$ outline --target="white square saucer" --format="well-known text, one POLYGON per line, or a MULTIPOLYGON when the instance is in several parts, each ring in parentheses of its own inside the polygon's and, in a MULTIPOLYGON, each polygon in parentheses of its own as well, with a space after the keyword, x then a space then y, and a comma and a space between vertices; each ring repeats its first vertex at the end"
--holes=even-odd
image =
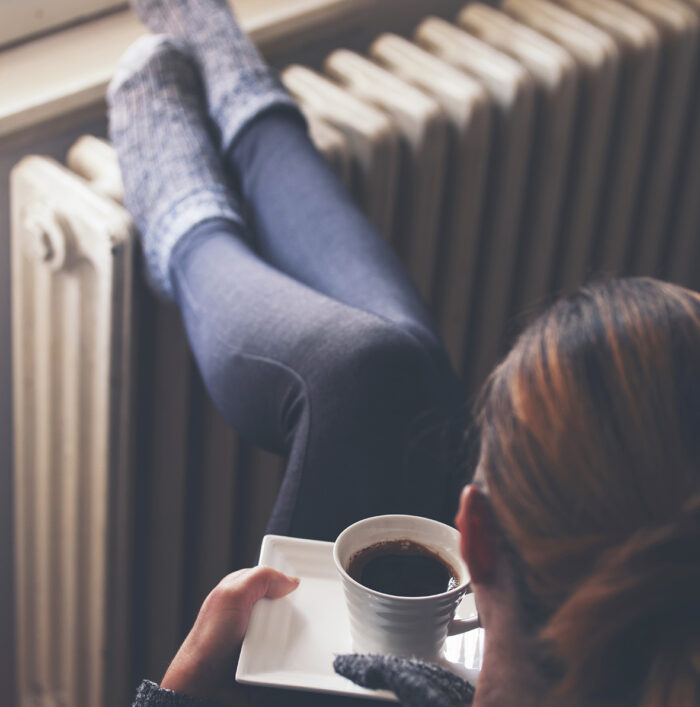
MULTIPOLYGON (((333 660, 336 655, 353 652, 342 586, 332 558, 333 543, 266 535, 262 543, 260 563, 301 578, 300 586, 288 596, 274 600, 263 599, 254 608, 243 644, 236 674, 237 681, 242 683, 397 701, 393 693, 363 689, 333 671, 333 660)), ((483 630, 476 630, 447 639, 443 666, 473 682, 477 679, 483 653, 483 630)), ((472 595, 468 595, 457 610, 458 617, 467 617, 475 613, 472 595)))

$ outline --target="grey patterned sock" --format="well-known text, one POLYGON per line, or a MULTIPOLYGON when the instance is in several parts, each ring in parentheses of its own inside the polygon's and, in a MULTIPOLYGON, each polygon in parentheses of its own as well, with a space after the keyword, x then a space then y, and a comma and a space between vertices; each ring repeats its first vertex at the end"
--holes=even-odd
POLYGON ((471 684, 449 671, 437 665, 418 660, 397 657, 388 655, 356 654, 336 655, 333 665, 335 672, 361 686, 371 689, 387 689, 394 692, 403 707, 463 707, 472 703, 475 690, 471 684))
POLYGON ((302 122, 300 111, 273 71, 266 63, 236 20, 227 0, 132 0, 132 5, 141 19, 152 31, 170 34, 187 43, 199 65, 203 78, 210 112, 220 131, 222 153, 226 153, 247 123, 261 112, 273 107, 282 107, 291 111, 302 122))
POLYGON ((149 277, 156 291, 164 297, 172 299, 174 295, 169 276, 170 255, 176 243, 196 225, 212 218, 224 218, 243 225, 239 204, 228 186, 217 149, 210 136, 203 96, 195 64, 186 52, 168 37, 147 35, 132 45, 123 56, 108 90, 110 139, 117 152, 124 182, 125 203, 140 231, 149 277))

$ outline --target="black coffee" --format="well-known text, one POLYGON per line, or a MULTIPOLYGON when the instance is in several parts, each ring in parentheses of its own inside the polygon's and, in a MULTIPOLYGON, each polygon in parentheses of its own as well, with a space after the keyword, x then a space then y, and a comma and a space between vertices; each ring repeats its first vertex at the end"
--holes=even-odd
POLYGON ((378 542, 352 555, 346 572, 354 579, 368 588, 391 595, 415 597, 438 594, 458 586, 458 574, 451 565, 425 546, 406 539, 378 542))

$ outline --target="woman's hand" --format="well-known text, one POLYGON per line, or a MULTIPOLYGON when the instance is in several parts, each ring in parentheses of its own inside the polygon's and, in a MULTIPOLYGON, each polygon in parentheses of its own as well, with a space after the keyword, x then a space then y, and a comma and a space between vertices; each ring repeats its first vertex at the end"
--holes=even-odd
POLYGON ((287 576, 271 568, 259 566, 255 568, 240 570, 225 577, 205 599, 194 625, 169 667, 161 683, 161 687, 183 693, 195 698, 226 702, 232 699, 235 682, 235 666, 239 648, 246 631, 253 607, 262 598, 279 598, 288 594, 298 586, 299 579, 287 576))

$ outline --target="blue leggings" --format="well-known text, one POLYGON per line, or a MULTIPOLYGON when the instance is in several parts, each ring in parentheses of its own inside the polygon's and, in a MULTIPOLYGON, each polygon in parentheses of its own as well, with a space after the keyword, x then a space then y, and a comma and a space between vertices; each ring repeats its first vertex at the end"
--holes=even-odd
POLYGON ((401 512, 451 520, 459 482, 455 461, 461 391, 427 309, 389 246, 362 214, 309 139, 303 126, 288 113, 277 111, 262 114, 246 128, 225 159, 234 186, 244 198, 246 229, 221 219, 200 224, 178 243, 171 261, 171 274, 187 332, 207 389, 226 420, 246 438, 264 448, 285 455, 288 461, 279 495, 268 525, 268 532, 328 540, 353 521, 375 514, 401 512))

